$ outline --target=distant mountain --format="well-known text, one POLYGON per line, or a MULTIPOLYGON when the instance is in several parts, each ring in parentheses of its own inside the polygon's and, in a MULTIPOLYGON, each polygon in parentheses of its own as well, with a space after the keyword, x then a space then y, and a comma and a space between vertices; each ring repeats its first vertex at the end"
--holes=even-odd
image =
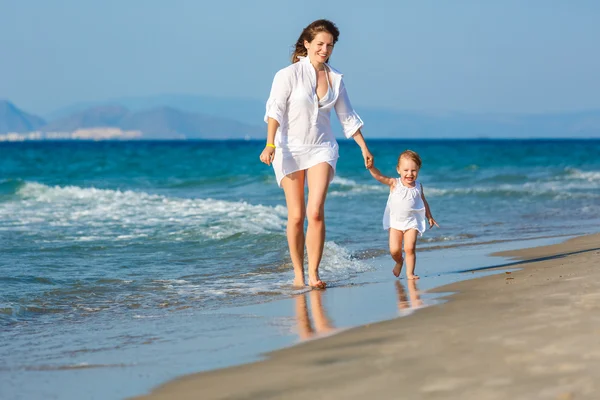
POLYGON ((140 131, 143 139, 230 139, 250 137, 256 137, 263 132, 261 128, 229 119, 200 114, 181 111, 170 107, 161 107, 133 112, 120 105, 109 105, 93 107, 52 121, 40 129, 45 132, 71 132, 80 129, 104 127, 119 128, 125 131, 140 131))
POLYGON ((191 113, 197 113, 239 121, 247 124, 254 125, 262 124, 266 99, 262 100, 241 98, 229 98, 209 96, 178 94, 166 94, 163 95, 117 98, 99 102, 84 102, 71 105, 57 110, 46 116, 49 121, 60 118, 98 106, 121 106, 133 111, 137 111, 163 107, 169 107, 191 113))
MULTIPOLYGON (((179 139, 213 139, 266 138, 266 127, 262 119, 264 115, 264 101, 249 99, 231 99, 203 96, 181 95, 163 95, 165 96, 133 97, 90 106, 89 103, 71 106, 56 113, 64 115, 45 124, 41 118, 28 114, 6 101, 0 102, 0 133, 38 131, 60 133, 77 133, 70 135, 47 136, 43 138, 85 138, 102 136, 106 138, 179 139), (103 127, 104 133, 96 130, 103 127), (65 114, 68 109, 73 112, 65 114)), ((365 123, 364 133, 367 138, 396 138, 419 139, 444 138, 600 138, 600 110, 541 114, 501 114, 429 113, 380 109, 355 106, 365 123)), ((333 117, 334 129, 339 138, 342 132, 337 120, 333 117)))
MULTIPOLYGON (((391 138, 566 138, 574 137, 585 138, 600 138, 600 110, 577 112, 537 114, 474 114, 450 112, 431 113, 410 111, 390 110, 354 105, 365 123, 364 133, 366 137, 391 138)), ((253 99, 225 98, 202 96, 169 94, 153 96, 114 99, 106 103, 128 108, 133 111, 151 107, 171 107, 191 113, 199 113, 216 118, 233 119, 241 123, 257 127, 259 137, 264 137, 266 133, 265 125, 262 120, 265 112, 265 101, 253 99)), ((57 111, 54 115, 77 109, 85 105, 76 105, 57 111)), ((341 129, 335 117, 333 117, 334 130, 341 136, 341 129)))
POLYGON ((129 115, 130 111, 124 107, 120 106, 100 106, 81 111, 73 114, 50 122, 41 129, 47 132, 70 132, 84 128, 107 127, 120 127, 121 121, 129 115))
POLYGON ((37 130, 46 123, 42 118, 25 112, 16 107, 15 105, 8 101, 4 100, 0 100, 0 134, 11 133, 18 133, 35 131, 37 130))
POLYGON ((131 130, 139 130, 143 132, 144 138, 161 138, 165 136, 182 136, 188 139, 225 139, 251 137, 256 138, 263 133, 262 127, 254 126, 229 119, 210 116, 202 114, 186 112, 169 107, 161 107, 152 109, 140 111, 128 114, 121 122, 120 128, 131 130))

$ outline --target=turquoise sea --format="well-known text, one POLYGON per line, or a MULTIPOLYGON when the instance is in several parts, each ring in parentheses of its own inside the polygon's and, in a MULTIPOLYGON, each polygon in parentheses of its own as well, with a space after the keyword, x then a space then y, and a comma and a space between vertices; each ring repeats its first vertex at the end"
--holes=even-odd
MULTIPOLYGON (((272 169, 257 160, 264 142, 250 141, 196 142, 0 142, 0 399, 118 399, 142 393, 181 374, 227 366, 256 359, 262 352, 292 344, 299 339, 295 321, 274 304, 291 301, 304 292, 291 289, 292 274, 285 236, 286 211, 283 193, 276 185, 272 169)), ((455 279, 466 269, 484 266, 460 261, 471 251, 490 253, 502 243, 597 232, 600 225, 600 140, 429 140, 425 141, 371 140, 369 144, 379 170, 393 176, 398 153, 408 148, 420 153, 424 162, 419 178, 440 228, 429 231, 418 241, 420 284, 423 289, 455 279)), ((327 237, 320 276, 331 285, 323 295, 353 287, 356 301, 362 288, 384 282, 393 284, 387 253, 387 235, 381 224, 388 189, 371 178, 353 141, 340 141, 340 160, 326 203, 327 237)), ((335 322, 339 326, 349 327, 366 321, 349 313, 347 320, 335 322)), ((362 310, 372 320, 391 318, 388 314, 362 310)))

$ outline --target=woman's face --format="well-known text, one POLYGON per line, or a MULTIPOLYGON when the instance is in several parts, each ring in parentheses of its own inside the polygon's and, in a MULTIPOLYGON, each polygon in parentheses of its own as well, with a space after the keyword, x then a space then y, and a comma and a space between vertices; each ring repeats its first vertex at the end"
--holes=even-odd
POLYGON ((305 41, 304 44, 307 51, 309 57, 311 61, 315 62, 324 63, 328 60, 332 53, 334 44, 334 40, 333 35, 327 32, 319 32, 311 42, 305 41))

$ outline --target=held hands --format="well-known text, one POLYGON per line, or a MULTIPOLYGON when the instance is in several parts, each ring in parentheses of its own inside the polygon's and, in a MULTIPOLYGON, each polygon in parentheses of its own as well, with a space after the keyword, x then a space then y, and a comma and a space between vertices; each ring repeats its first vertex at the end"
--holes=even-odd
POLYGON ((428 219, 428 220, 430 227, 429 226, 430 230, 434 225, 439 228, 439 226, 433 217, 430 216, 428 219))
POLYGON ((275 152, 275 148, 267 146, 266 146, 260 155, 260 161, 266 164, 267 165, 271 165, 272 162, 274 157, 275 152))
POLYGON ((364 159, 365 165, 366 168, 369 169, 373 167, 374 165, 374 158, 373 156, 367 148, 364 148, 362 151, 362 155, 364 159))

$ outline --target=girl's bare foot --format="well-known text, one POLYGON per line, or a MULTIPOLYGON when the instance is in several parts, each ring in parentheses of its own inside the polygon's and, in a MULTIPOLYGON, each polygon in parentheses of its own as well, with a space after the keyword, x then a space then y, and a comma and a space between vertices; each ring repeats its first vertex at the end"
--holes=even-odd
POLYGON ((394 276, 399 277, 402 269, 403 264, 403 260, 400 261, 402 262, 397 262, 394 267, 392 271, 394 275, 394 276))
POLYGON ((421 278, 417 275, 407 275, 407 279, 410 280, 416 280, 421 278))

